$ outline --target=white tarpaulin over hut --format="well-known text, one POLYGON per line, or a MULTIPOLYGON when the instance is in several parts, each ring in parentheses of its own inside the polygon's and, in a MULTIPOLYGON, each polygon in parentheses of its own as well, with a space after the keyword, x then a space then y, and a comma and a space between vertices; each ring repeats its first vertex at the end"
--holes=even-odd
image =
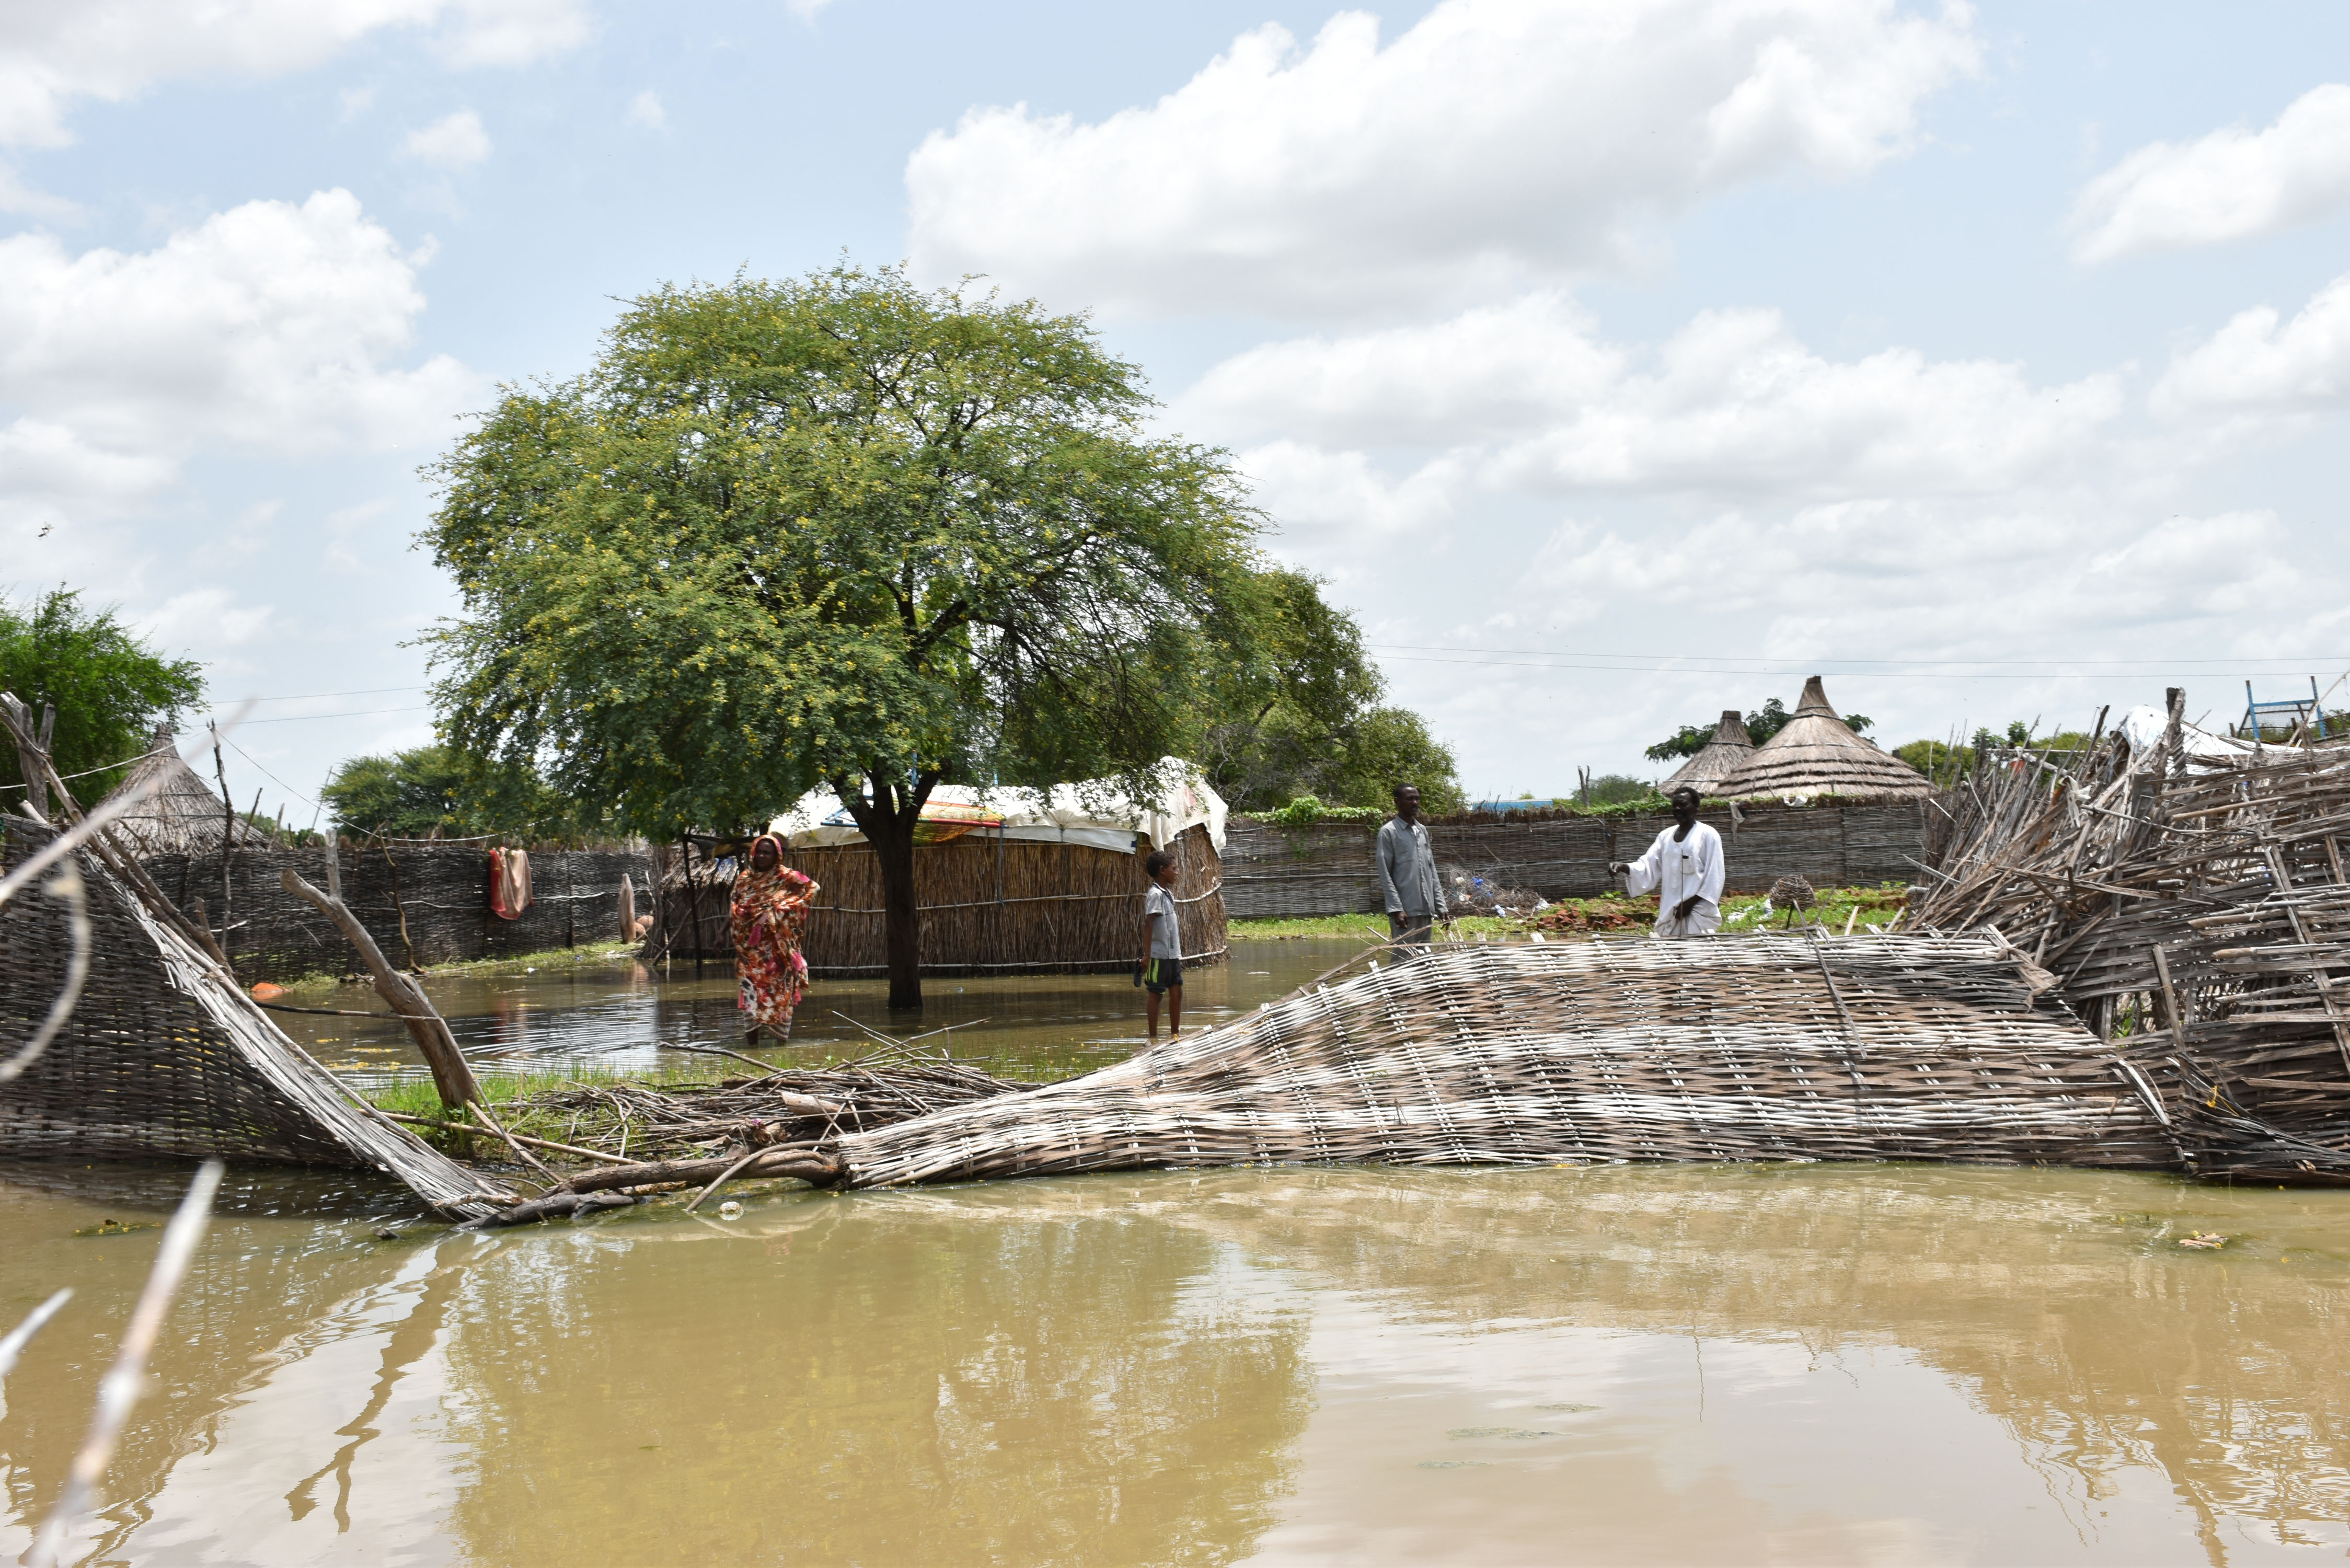
MULTIPOLYGON (((1203 825, 1219 856, 1223 851, 1228 807, 1191 763, 1172 757, 1161 760, 1160 775, 1170 781, 1154 801, 1136 802, 1113 780, 1055 785, 1049 794, 1015 787, 938 786, 924 805, 926 826, 935 809, 942 826, 960 822, 1010 841, 1068 842, 1128 853, 1137 848, 1137 834, 1147 836, 1154 847, 1165 847, 1188 828, 1203 825), (973 820, 980 813, 1001 815, 1002 826, 973 820)), ((811 792, 769 825, 770 830, 786 835, 792 846, 815 846, 862 842, 863 835, 832 790, 811 792)))

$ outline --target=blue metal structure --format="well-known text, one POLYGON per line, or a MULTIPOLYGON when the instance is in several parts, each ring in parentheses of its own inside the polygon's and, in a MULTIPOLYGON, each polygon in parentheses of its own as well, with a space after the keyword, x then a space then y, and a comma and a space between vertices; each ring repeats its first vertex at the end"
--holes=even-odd
POLYGON ((2275 715, 2279 721, 2268 727, 2290 729, 2305 722, 2310 723, 2317 738, 2326 738, 2328 733, 2317 683, 2312 676, 2310 698, 2262 701, 2255 700, 2251 680, 2246 680, 2247 710, 2238 732, 2246 738, 2258 740, 2265 715, 2275 715))

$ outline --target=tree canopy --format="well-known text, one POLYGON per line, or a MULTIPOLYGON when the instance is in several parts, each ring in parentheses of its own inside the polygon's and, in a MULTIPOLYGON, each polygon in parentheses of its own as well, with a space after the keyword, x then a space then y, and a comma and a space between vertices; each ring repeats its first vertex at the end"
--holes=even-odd
POLYGON ((443 740, 467 753, 535 769, 569 798, 601 805, 649 836, 763 822, 818 781, 833 785, 880 856, 893 1002, 918 1000, 910 836, 922 802, 942 780, 1026 785, 1117 775, 1139 788, 1195 728, 1223 671, 1255 664, 1262 576, 1243 485, 1222 452, 1144 431, 1149 400, 1137 368, 1107 353, 1087 322, 1026 303, 917 289, 899 270, 841 265, 803 279, 658 288, 626 307, 592 370, 567 383, 505 389, 496 407, 433 468, 442 500, 423 538, 457 582, 464 613, 431 632, 443 740))
POLYGON ((1233 673, 1228 690, 1220 692, 1190 753, 1200 760, 1211 784, 1237 809, 1263 812, 1308 795, 1328 805, 1385 807, 1399 782, 1418 784, 1428 810, 1437 815, 1459 809, 1463 799, 1451 752, 1431 737, 1420 717, 1407 710, 1381 705, 1386 679, 1365 652, 1359 628, 1349 615, 1326 602, 1317 578, 1278 567, 1260 574, 1258 661, 1233 673))
POLYGON ((348 758, 320 792, 338 831, 395 837, 471 836, 512 834, 541 841, 586 836, 594 825, 581 822, 575 805, 545 785, 533 772, 509 764, 486 763, 446 745, 432 744, 384 754, 348 758))
MULTIPOLYGON (((94 609, 84 603, 79 592, 60 587, 22 606, 0 597, 0 689, 13 692, 29 705, 36 722, 45 703, 56 709, 50 752, 61 775, 86 774, 70 784, 78 799, 95 800, 119 784, 130 763, 146 751, 154 725, 172 721, 203 698, 202 667, 195 659, 168 659, 120 623, 112 608, 94 609)), ((0 785, 11 786, 10 799, 21 801, 22 773, 13 746, 0 745, 0 785)))

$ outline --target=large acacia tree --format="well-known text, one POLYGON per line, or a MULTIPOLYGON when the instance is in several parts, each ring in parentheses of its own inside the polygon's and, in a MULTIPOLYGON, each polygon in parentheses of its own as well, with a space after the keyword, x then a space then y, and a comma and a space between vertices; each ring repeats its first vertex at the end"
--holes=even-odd
POLYGON ((835 788, 879 857, 892 1004, 920 1001, 912 837, 922 804, 941 781, 1035 785, 1107 774, 1139 787, 1196 721, 1215 673, 1249 661, 1262 583, 1243 490, 1221 452, 1149 434, 1139 371, 1106 352, 1085 321, 1024 303, 916 289, 899 270, 842 266, 799 280, 658 289, 624 311, 593 370, 566 384, 505 389, 497 406, 432 469, 442 498, 424 538, 460 587, 465 613, 432 631, 443 738, 476 754, 534 766, 556 788, 650 835, 762 822, 819 780, 835 788))

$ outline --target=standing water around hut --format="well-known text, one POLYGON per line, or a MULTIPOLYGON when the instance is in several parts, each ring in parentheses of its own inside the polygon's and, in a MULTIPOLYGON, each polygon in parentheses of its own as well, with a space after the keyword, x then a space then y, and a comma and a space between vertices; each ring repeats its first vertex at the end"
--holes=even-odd
MULTIPOLYGON (((234 1171, 75 1561, 534 1563, 1918 1561, 2261 1562, 2350 1544, 2350 1191, 2200 1188, 2167 1176, 1890 1166, 1682 1166, 1501 1170, 1260 1169, 1097 1176, 838 1196, 769 1186, 737 1190, 740 1210, 681 1217, 675 1203, 483 1236, 419 1222, 405 1190, 353 1178, 234 1171)), ((68 1165, 0 1167, 0 1290, 11 1322, 60 1283, 79 1293, 0 1390, 1 1551, 16 1556, 59 1486, 183 1172, 68 1165)), ((482 1073, 731 1065, 662 1049, 730 1040, 732 982, 678 965, 667 984, 624 966, 450 977, 431 986, 482 1073)), ((924 1027, 963 1022, 956 1051, 1007 1076, 1052 1077, 1115 1061, 1136 1044, 1137 993, 1120 975, 931 982, 924 1027)), ((1232 964, 1201 971, 1186 1020, 1244 1012, 1324 971, 1355 943, 1239 944, 1232 964)), ((860 1049, 852 1018, 899 1032, 875 986, 827 984, 809 999, 798 1043, 762 1058, 808 1064, 860 1049)), ((322 1060, 376 1082, 412 1071, 404 1034, 360 1019, 285 1013, 322 1060)))
MULTIPOLYGON (((848 1196, 754 1189, 733 1220, 647 1211, 484 1237, 426 1227, 376 1240, 394 1192, 234 1172, 88 1532, 72 1556, 112 1562, 535 1563, 1460 1562, 2262 1562, 2350 1546, 2349 1193, 2222 1190, 2116 1173, 1866 1167, 1652 1167, 1525 1171, 1259 1170, 1081 1178, 848 1196)), ((0 1290, 19 1314, 61 1281, 80 1293, 6 1383, 0 1453, 10 1484, 0 1547, 13 1560, 61 1480, 179 1176, 20 1167, 0 1174, 0 1290)))

